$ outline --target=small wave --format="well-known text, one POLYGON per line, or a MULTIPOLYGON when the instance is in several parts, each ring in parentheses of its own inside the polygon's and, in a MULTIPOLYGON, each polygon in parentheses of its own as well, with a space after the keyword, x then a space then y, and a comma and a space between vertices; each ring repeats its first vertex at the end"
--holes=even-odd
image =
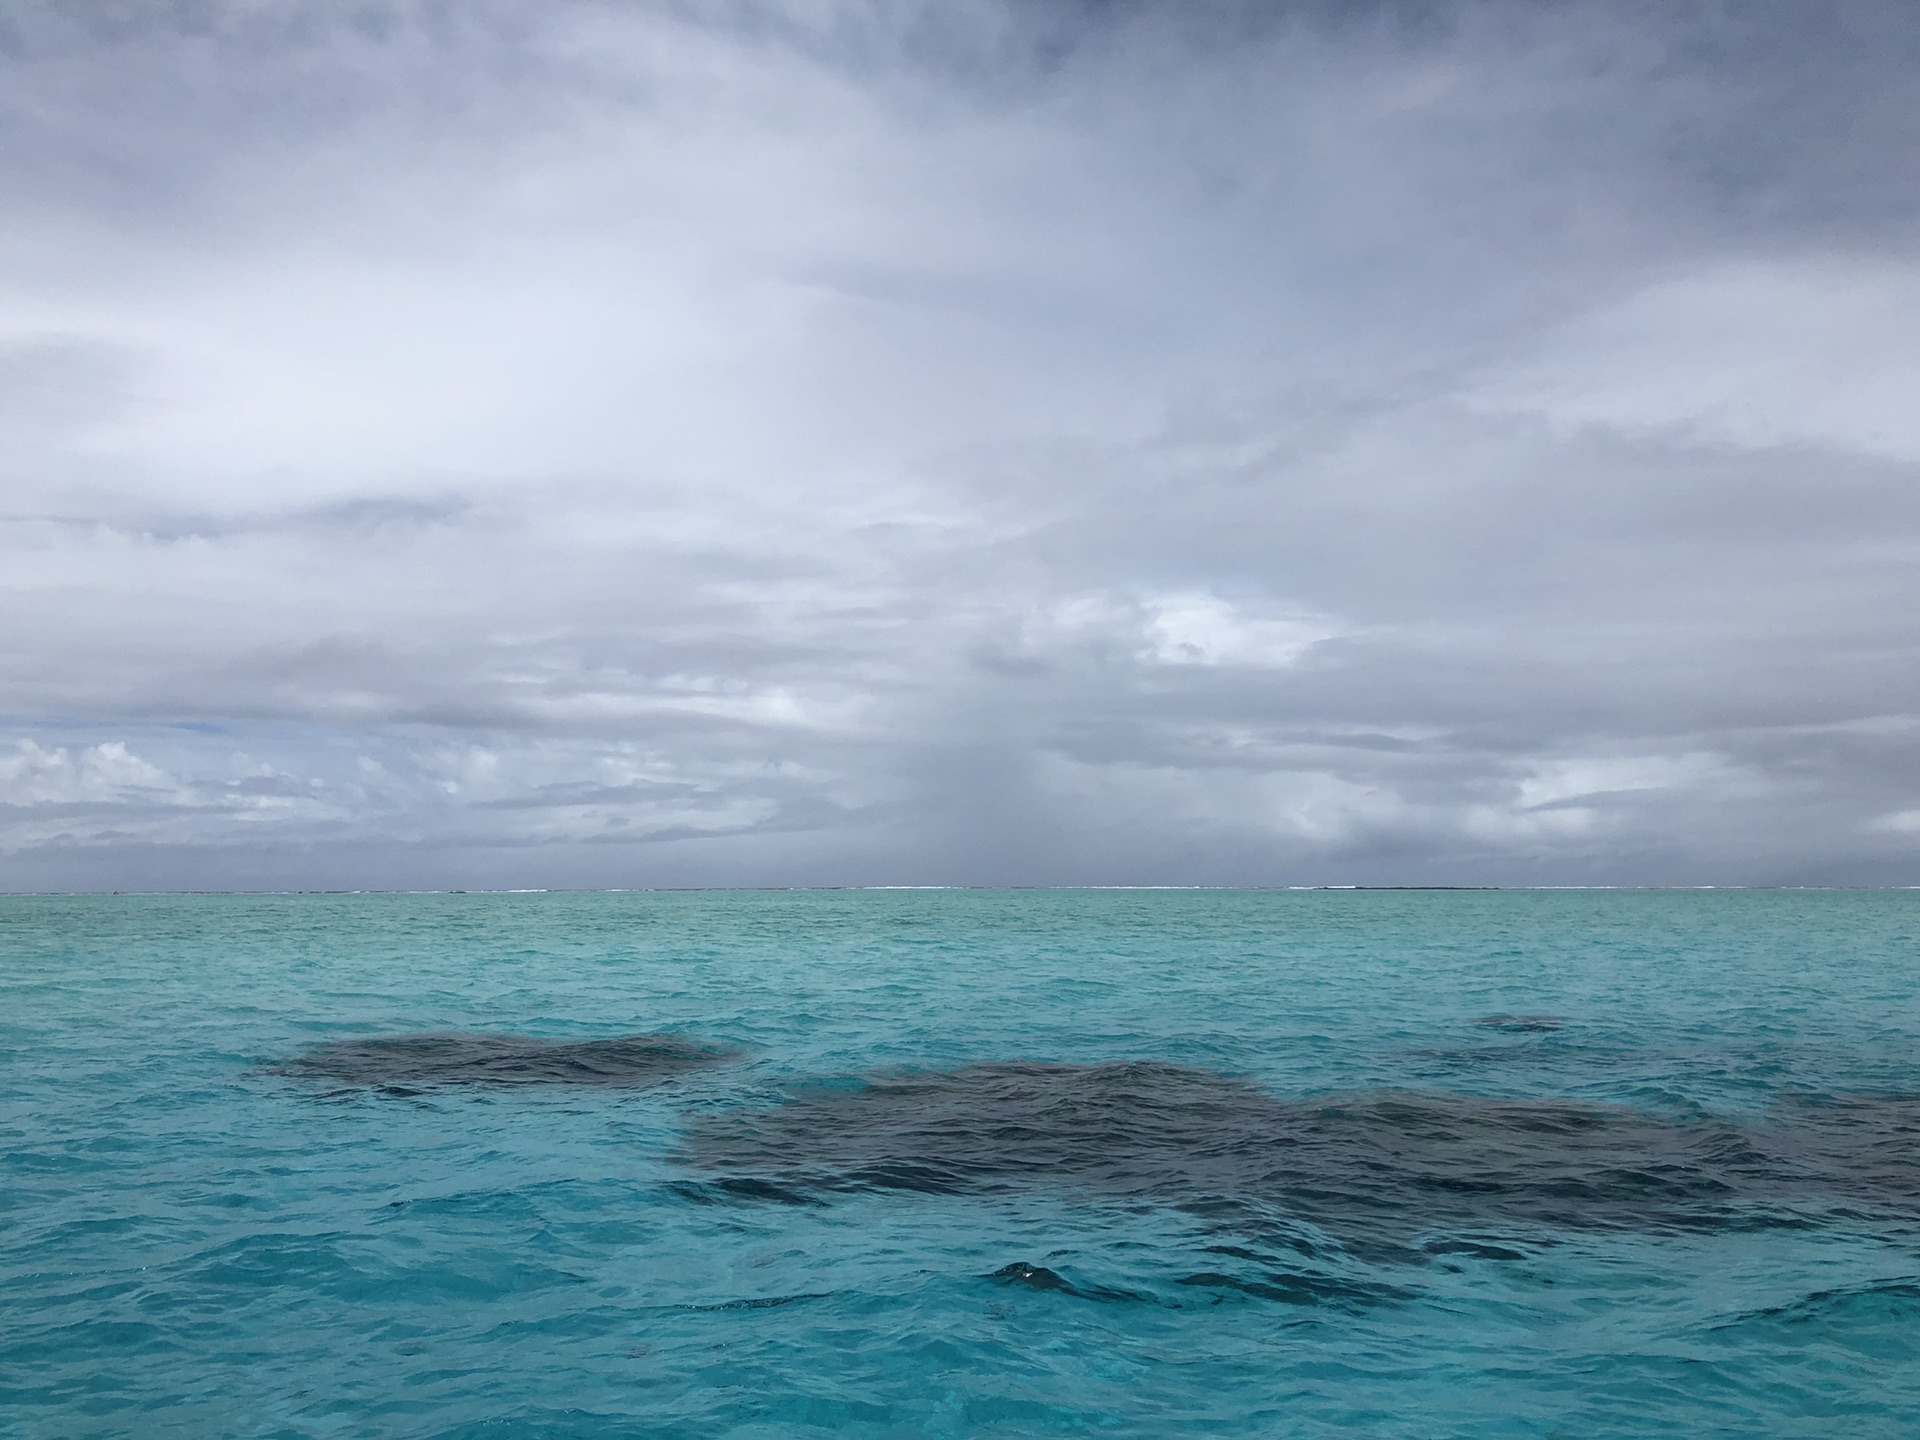
POLYGON ((1329 1306, 1344 1309, 1364 1309, 1388 1303, 1404 1302, 1414 1297, 1411 1292, 1400 1287, 1342 1279, 1338 1277, 1288 1272, 1271 1272, 1254 1279, 1210 1270, 1189 1275, 1176 1282, 1182 1286, 1203 1288, 1301 1307, 1329 1306))
POLYGON ((681 1304, 673 1308, 696 1313, 716 1313, 773 1309, 811 1301, 831 1298, 830 1292, 807 1292, 785 1295, 742 1298, 718 1302, 681 1304))
POLYGON ((1816 1323, 1825 1326, 1841 1320, 1908 1325, 1920 1320, 1920 1282, 1911 1277, 1814 1292, 1790 1302, 1748 1312, 1713 1327, 1722 1331, 1769 1323, 1791 1325, 1816 1323))

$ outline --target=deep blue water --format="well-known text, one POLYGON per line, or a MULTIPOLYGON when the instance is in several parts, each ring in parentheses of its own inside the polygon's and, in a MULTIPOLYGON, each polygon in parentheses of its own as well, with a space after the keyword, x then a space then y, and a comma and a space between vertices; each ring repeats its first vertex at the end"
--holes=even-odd
POLYGON ((21 1436, 1567 1436, 1915 1436, 1920 1407, 1920 893, 938 892, 557 895, 0 898, 0 1428, 21 1436), (417 1053, 342 1043, 439 1031, 571 1042, 663 1033, 739 1052, 609 1075, 556 1050, 436 1075, 417 1053))

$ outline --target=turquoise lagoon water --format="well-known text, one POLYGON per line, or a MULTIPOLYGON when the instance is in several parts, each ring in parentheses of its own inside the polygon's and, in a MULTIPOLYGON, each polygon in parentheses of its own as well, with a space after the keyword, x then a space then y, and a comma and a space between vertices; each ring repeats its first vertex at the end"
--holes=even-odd
POLYGON ((23 1436, 1565 1436, 1915 1436, 1920 1414, 1920 893, 937 892, 0 898, 0 1433, 23 1436), (365 1039, 444 1031, 568 1042, 664 1033, 738 1051, 734 1058, 612 1075, 574 1064, 407 1070, 365 1039))

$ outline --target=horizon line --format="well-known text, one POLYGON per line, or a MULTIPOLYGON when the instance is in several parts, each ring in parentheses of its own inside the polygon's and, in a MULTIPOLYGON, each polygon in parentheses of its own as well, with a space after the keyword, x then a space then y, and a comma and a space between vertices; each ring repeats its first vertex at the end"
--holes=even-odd
POLYGON ((1706 883, 1702 884, 1482 885, 1408 884, 1373 885, 1332 883, 1311 885, 1119 884, 1002 885, 982 884, 713 885, 609 887, 294 888, 252 889, 0 890, 0 899, 59 898, 103 898, 358 896, 417 897, 434 896, 585 895, 739 893, 855 893, 915 891, 952 891, 982 893, 1054 893, 1155 891, 1253 893, 1546 893, 1571 892, 1680 893, 1709 891, 1891 893, 1920 891, 1920 885, 1774 884, 1706 883))

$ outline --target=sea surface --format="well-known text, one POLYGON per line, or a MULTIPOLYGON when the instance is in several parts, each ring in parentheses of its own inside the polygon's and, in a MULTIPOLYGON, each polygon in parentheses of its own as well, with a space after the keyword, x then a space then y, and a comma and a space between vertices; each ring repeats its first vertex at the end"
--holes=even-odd
POLYGON ((42 1437, 736 1437, 849 1436, 1912 1437, 1920 1433, 1920 892, 858 891, 0 898, 0 1435, 42 1437))

